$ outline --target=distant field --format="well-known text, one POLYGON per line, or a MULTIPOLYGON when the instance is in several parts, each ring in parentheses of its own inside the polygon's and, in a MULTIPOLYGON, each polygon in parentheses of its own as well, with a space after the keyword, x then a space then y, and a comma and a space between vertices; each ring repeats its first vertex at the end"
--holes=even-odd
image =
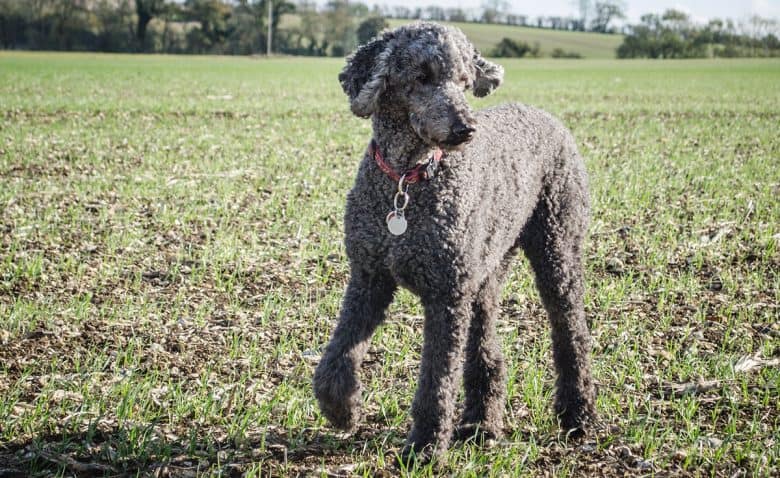
MULTIPOLYGON (((369 122, 352 116, 336 79, 342 59, 188 57, 0 52, 0 476, 394 476, 393 460, 407 433, 421 342, 422 310, 411 294, 401 293, 375 338, 363 370, 365 413, 356 433, 344 434, 331 430, 319 414, 310 384, 313 370, 334 323, 348 272, 341 241, 344 199, 370 135, 369 122)), ((506 82, 492 97, 469 100, 476 109, 507 101, 525 102, 555 113, 573 131, 589 169, 594 211, 587 249, 587 313, 595 339, 593 363, 601 422, 597 431, 580 443, 560 437, 551 406, 553 379, 548 328, 526 263, 520 258, 507 285, 499 327, 510 372, 505 416, 506 438, 490 448, 455 443, 445 463, 401 471, 402 476, 778 476, 780 472, 780 167, 780 61, 629 61, 505 60, 506 82)))
MULTIPOLYGON (((567 52, 576 52, 588 59, 608 59, 615 58, 617 47, 622 43, 623 35, 617 35, 583 32, 575 32, 536 28, 504 25, 492 25, 477 23, 441 22, 460 28, 475 45, 481 51, 487 54, 505 37, 525 42, 532 46, 538 42, 542 56, 549 57, 553 49, 560 48, 567 52)), ((405 20, 389 19, 391 26, 396 27, 409 22, 405 20)))
MULTIPOLYGON (((613 59, 616 55, 616 50, 623 40, 623 35, 617 35, 583 32, 575 32, 517 26, 499 25, 492 25, 476 23, 440 22, 445 24, 454 25, 462 30, 481 52, 487 54, 505 37, 525 42, 532 46, 537 42, 540 47, 541 56, 549 57, 554 49, 560 48, 567 52, 575 52, 587 59, 613 59)), ((286 28, 298 25, 300 21, 296 14, 282 16, 282 27, 286 28)), ((413 20, 388 19, 389 25, 394 28, 413 20)))

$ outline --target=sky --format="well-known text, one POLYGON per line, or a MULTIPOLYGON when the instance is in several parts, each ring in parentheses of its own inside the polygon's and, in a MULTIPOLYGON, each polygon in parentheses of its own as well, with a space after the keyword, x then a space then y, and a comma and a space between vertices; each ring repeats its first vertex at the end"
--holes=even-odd
MULTIPOLYGON (((643 13, 661 13, 667 9, 673 8, 687 12, 696 22, 704 22, 712 18, 730 18, 736 20, 743 20, 754 14, 764 17, 780 19, 780 0, 623 0, 626 6, 627 20, 631 23, 637 22, 643 13)), ((527 15, 531 17, 544 16, 578 16, 578 0, 508 0, 511 6, 510 10, 514 13, 527 15)), ((393 6, 398 5, 413 8, 434 5, 446 8, 455 7, 466 9, 479 9, 485 0, 369 0, 365 3, 393 6)))

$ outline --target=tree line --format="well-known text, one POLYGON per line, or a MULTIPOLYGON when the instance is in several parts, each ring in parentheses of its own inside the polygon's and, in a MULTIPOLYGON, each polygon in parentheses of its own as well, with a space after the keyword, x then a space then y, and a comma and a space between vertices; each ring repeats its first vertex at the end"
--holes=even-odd
POLYGON ((780 42, 778 38, 778 21, 754 15, 746 22, 737 25, 731 20, 712 19, 705 25, 698 25, 691 20, 690 16, 680 10, 670 9, 661 14, 647 14, 642 16, 639 24, 630 26, 623 42, 617 50, 617 58, 695 58, 718 57, 780 57, 780 42))
POLYGON ((359 35, 374 35, 388 24, 373 14, 365 4, 343 0, 332 0, 319 9, 313 0, 301 0, 296 3, 283 0, 0 0, 0 46, 6 49, 71 50, 120 52, 239 54, 267 53, 270 27, 270 46, 274 53, 341 56, 359 43, 359 35), (286 14, 296 13, 288 23, 283 25, 286 14))
POLYGON ((464 22, 471 22, 531 27, 575 31, 588 31, 604 33, 618 33, 617 27, 613 25, 613 21, 625 18, 625 4, 620 0, 604 0, 593 2, 589 0, 578 0, 579 16, 543 16, 533 17, 513 12, 509 0, 485 0, 480 9, 444 8, 435 5, 412 8, 401 6, 384 6, 378 9, 381 15, 389 18, 406 19, 412 20, 417 19, 437 21, 464 22))
POLYGON ((411 9, 404 7, 370 7, 358 1, 330 0, 319 8, 315 0, 297 0, 294 4, 289 0, 0 0, 0 47, 7 49, 75 50, 130 52, 245 54, 265 53, 268 49, 269 31, 272 50, 277 53, 340 56, 354 48, 361 40, 360 35, 374 34, 386 25, 385 18, 419 19, 439 21, 465 21, 571 30, 613 32, 610 22, 623 17, 621 4, 616 0, 584 1, 580 18, 554 16, 533 18, 511 12, 506 0, 486 0, 481 9, 469 10, 431 6, 411 9), (282 22, 284 14, 294 14, 282 22))
MULTIPOLYGON (((620 0, 578 0, 578 17, 530 17, 513 13, 507 0, 485 0, 481 9, 467 10, 433 6, 413 8, 388 6, 369 8, 366 4, 353 0, 331 0, 320 6, 313 0, 193 0, 0 0, 0 47, 7 49, 74 50, 124 52, 239 54, 276 53, 321 56, 342 56, 368 40, 388 25, 385 18, 417 19, 460 22, 464 21, 607 33, 618 31, 614 21, 625 18, 625 4, 620 0)), ((624 42, 617 51, 618 58, 671 58, 755 56, 780 56, 777 22, 754 16, 746 23, 735 24, 732 20, 713 20, 705 25, 697 25, 684 12, 669 10, 661 14, 642 15, 640 24, 623 26, 624 42)), ((539 56, 539 45, 529 45, 515 39, 503 38, 489 54, 500 56, 539 56)), ((555 57, 577 57, 577 52, 554 51, 555 57)))

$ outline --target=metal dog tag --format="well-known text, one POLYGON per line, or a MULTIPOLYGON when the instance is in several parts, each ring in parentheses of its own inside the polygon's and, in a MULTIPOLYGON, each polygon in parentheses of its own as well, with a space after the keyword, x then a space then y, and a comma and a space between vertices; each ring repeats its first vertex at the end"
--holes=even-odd
POLYGON ((395 211, 391 211, 388 215, 386 219, 387 226, 390 233, 396 236, 400 236, 406 231, 407 227, 407 222, 405 218, 402 213, 400 214, 395 211))
POLYGON ((432 161, 430 161, 427 166, 425 170, 425 178, 426 180, 430 180, 434 178, 435 174, 436 174, 437 166, 436 162, 432 161))

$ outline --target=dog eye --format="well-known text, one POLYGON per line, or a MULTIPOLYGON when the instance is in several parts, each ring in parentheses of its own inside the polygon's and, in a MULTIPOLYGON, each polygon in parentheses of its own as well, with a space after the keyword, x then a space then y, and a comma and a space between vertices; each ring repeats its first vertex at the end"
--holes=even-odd
POLYGON ((427 84, 433 82, 433 73, 429 65, 423 65, 420 69, 420 73, 417 78, 417 81, 423 84, 427 84))

